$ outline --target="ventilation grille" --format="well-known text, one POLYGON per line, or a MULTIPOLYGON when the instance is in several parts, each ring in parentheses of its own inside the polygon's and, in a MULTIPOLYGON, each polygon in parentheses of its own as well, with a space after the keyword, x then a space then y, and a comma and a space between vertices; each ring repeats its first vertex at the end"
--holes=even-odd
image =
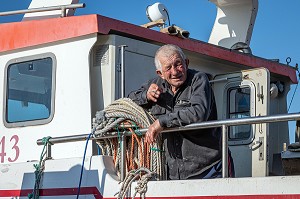
POLYGON ((94 63, 94 67, 97 67, 103 65, 107 65, 109 62, 109 52, 108 54, 109 45, 101 45, 96 47, 95 46, 94 63))

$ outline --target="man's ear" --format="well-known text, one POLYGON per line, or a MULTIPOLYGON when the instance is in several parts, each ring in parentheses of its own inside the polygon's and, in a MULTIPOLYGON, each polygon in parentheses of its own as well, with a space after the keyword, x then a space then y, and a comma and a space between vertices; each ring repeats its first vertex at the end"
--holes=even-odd
POLYGON ((162 74, 161 70, 156 70, 157 75, 161 77, 163 80, 164 78, 162 74))
POLYGON ((185 59, 186 65, 186 69, 188 69, 189 61, 189 59, 187 58, 185 59))

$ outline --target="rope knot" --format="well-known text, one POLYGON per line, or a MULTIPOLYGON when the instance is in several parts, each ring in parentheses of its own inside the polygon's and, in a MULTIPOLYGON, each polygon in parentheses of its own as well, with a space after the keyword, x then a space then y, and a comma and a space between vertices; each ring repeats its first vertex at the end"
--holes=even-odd
POLYGON ((44 146, 48 144, 52 145, 54 144, 50 142, 50 139, 53 137, 49 136, 46 136, 48 137, 43 137, 42 140, 42 144, 43 142, 44 146))

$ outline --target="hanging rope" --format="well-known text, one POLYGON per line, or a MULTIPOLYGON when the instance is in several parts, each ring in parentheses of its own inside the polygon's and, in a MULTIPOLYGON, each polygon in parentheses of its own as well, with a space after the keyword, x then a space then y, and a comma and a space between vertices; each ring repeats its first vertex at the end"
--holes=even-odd
POLYGON ((93 120, 93 127, 95 130, 94 136, 97 138, 113 135, 117 136, 119 138, 112 138, 98 139, 96 142, 102 150, 102 154, 113 156, 116 170, 119 176, 121 163, 120 155, 120 136, 122 136, 124 132, 131 132, 132 136, 128 136, 126 139, 126 172, 140 168, 146 168, 154 172, 155 172, 155 179, 163 179, 164 173, 163 167, 164 159, 161 153, 163 153, 161 136, 158 138, 156 143, 150 145, 144 141, 144 137, 139 133, 138 129, 142 128, 146 128, 155 120, 154 117, 128 98, 122 98, 115 101, 103 110, 96 113, 96 117, 93 120))
POLYGON ((140 169, 132 170, 129 172, 127 174, 123 182, 120 190, 116 195, 118 194, 118 199, 122 199, 126 198, 126 196, 132 184, 135 180, 140 179, 137 181, 137 185, 135 188, 135 192, 132 198, 133 199, 134 199, 137 193, 139 193, 141 198, 144 199, 147 191, 147 184, 154 174, 153 172, 146 168, 138 168, 140 169))
POLYGON ((44 145, 42 152, 40 156, 40 159, 38 164, 35 164, 33 165, 35 169, 34 175, 35 173, 35 179, 34 188, 32 193, 28 194, 28 198, 31 199, 38 199, 39 197, 39 193, 40 185, 43 174, 43 173, 45 166, 45 162, 47 159, 45 156, 47 151, 46 150, 47 145, 50 144, 52 145, 53 144, 49 141, 51 137, 50 136, 42 138, 42 141, 44 145))

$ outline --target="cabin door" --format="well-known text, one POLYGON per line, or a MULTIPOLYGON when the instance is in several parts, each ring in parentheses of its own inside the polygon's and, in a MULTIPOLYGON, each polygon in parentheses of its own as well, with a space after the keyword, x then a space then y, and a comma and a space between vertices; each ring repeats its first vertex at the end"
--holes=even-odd
MULTIPOLYGON (((217 105, 219 119, 240 118, 260 116, 264 116, 269 114, 269 71, 263 67, 258 69, 248 70, 244 70, 240 72, 215 76, 215 78, 211 82, 213 86, 217 105)), ((236 177, 267 176, 268 172, 267 146, 268 124, 246 124, 248 125, 232 126, 228 128, 228 142, 234 161, 236 177)))

